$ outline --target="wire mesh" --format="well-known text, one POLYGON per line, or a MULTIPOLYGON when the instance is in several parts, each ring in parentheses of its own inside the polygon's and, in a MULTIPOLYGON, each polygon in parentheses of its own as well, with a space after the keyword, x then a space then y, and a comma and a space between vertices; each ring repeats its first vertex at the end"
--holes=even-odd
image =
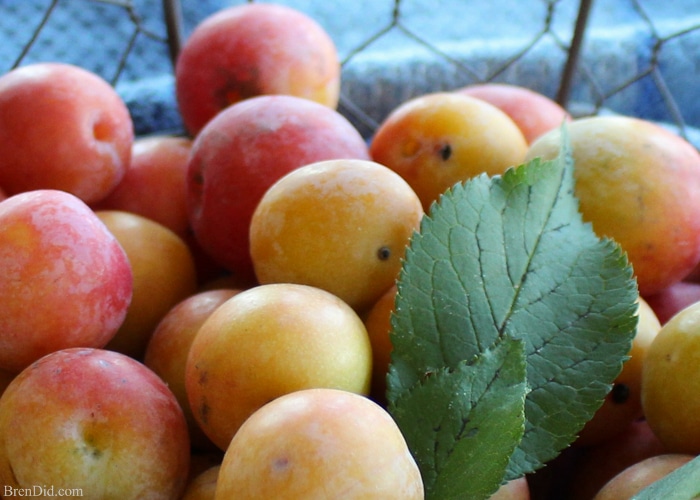
MULTIPOLYGON (((700 103, 695 97, 700 76, 700 0, 489 0, 359 0, 343 3, 324 0, 277 0, 313 16, 335 40, 343 66, 340 110, 368 137, 386 115, 403 100, 428 91, 447 90, 473 83, 496 81, 523 85, 558 100, 577 115, 611 111, 667 123, 687 137, 700 125, 700 103)), ((0 74, 20 65, 49 60, 78 64, 110 81, 124 97, 133 114, 137 134, 182 131, 174 99, 172 63, 180 44, 202 19, 221 8, 246 2, 211 0, 0 0, 0 74)))

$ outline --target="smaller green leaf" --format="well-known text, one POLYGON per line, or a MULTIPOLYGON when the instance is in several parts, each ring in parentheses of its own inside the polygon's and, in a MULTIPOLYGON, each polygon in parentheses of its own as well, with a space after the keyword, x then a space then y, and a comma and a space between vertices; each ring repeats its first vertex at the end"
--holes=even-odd
POLYGON ((661 498, 665 500, 690 500, 700 497, 700 457, 692 460, 646 488, 634 496, 631 500, 657 500, 661 498))
POLYGON ((512 453, 522 438, 525 420, 524 407, 527 392, 524 342, 505 337, 491 349, 486 350, 471 362, 463 362, 453 369, 444 368, 428 374, 415 386, 401 395, 392 405, 391 412, 401 428, 421 470, 426 490, 426 497, 440 500, 490 497, 501 484, 512 453))

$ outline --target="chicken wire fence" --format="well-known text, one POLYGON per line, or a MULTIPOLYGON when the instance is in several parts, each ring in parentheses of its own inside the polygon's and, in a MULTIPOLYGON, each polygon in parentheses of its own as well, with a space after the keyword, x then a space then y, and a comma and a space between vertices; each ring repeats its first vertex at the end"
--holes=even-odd
MULTIPOLYGON (((615 112, 657 121, 672 127, 697 145, 696 128, 700 127, 700 99, 696 98, 700 85, 700 0, 352 0, 276 0, 308 14, 327 30, 336 43, 342 64, 342 94, 339 109, 367 138, 392 109, 407 99, 428 91, 449 90, 470 84, 493 81, 523 85, 555 99, 576 115, 615 112)), ((96 73, 112 83, 130 107, 137 135, 183 132, 174 97, 173 61, 182 43, 201 20, 220 9, 246 1, 198 0, 0 0, 0 73, 37 61, 58 61, 76 64, 96 73)))

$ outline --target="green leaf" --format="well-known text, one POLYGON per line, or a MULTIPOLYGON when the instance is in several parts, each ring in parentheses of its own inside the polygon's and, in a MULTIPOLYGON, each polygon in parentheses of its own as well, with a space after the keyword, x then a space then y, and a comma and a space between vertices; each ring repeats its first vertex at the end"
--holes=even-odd
POLYGON ((404 434, 423 474, 427 498, 444 499, 487 498, 493 494, 502 480, 511 455, 521 439, 524 431, 524 404, 526 392, 524 347, 521 341, 508 339, 481 354, 472 363, 462 362, 454 370, 445 368, 426 375, 413 390, 405 392, 394 404, 391 411, 400 426, 410 430, 404 434))
POLYGON ((690 500, 700 497, 700 457, 694 459, 668 474, 663 478, 658 480, 634 496, 631 500, 657 500, 661 498, 665 500, 690 500))
MULTIPOLYGON (((560 156, 552 161, 534 160, 496 177, 478 176, 447 191, 424 218, 419 231, 411 240, 399 279, 392 329, 393 350, 386 393, 391 407, 422 385, 425 374, 453 370, 476 358, 504 338, 521 339, 525 345, 528 392, 525 404, 525 433, 513 454, 505 478, 511 479, 533 471, 545 464, 573 441, 579 431, 601 405, 628 354, 636 327, 636 301, 638 294, 630 265, 616 242, 596 237, 590 225, 583 223, 574 194, 573 163, 565 127, 560 156)), ((433 408, 416 408, 414 418, 402 417, 403 432, 417 435, 425 421, 420 414, 433 408)))

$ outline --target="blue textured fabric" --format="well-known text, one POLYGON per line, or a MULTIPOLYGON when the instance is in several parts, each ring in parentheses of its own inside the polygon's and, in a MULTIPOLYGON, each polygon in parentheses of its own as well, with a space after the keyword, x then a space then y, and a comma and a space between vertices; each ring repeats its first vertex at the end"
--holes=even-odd
MULTIPOLYGON (((330 0, 279 0, 314 17, 333 36, 344 64, 343 78, 344 112, 365 134, 394 107, 402 101, 421 92, 453 88, 477 81, 494 80, 520 84, 554 97, 558 88, 567 47, 571 38, 579 4, 578 0, 401 0, 398 19, 393 19, 395 0, 354 0, 350 3, 330 0)), ((78 64, 112 81, 131 109, 137 134, 183 131, 174 97, 174 82, 167 48, 162 0, 141 0, 104 2, 81 0, 0 0, 0 73, 8 70, 17 62, 46 13, 50 11, 46 24, 21 60, 22 64, 45 60, 58 60, 78 64)), ((597 104, 604 96, 648 69, 652 58, 658 57, 660 72, 649 74, 602 103, 608 109, 658 121, 700 126, 700 100, 695 98, 700 78, 700 0, 596 0, 593 4, 578 73, 571 91, 571 102, 597 104), (654 47, 663 38, 663 50, 655 54, 654 47), (665 93, 673 97, 674 111, 665 93)), ((216 10, 245 1, 205 0, 181 0, 185 39, 197 23, 216 10)))

